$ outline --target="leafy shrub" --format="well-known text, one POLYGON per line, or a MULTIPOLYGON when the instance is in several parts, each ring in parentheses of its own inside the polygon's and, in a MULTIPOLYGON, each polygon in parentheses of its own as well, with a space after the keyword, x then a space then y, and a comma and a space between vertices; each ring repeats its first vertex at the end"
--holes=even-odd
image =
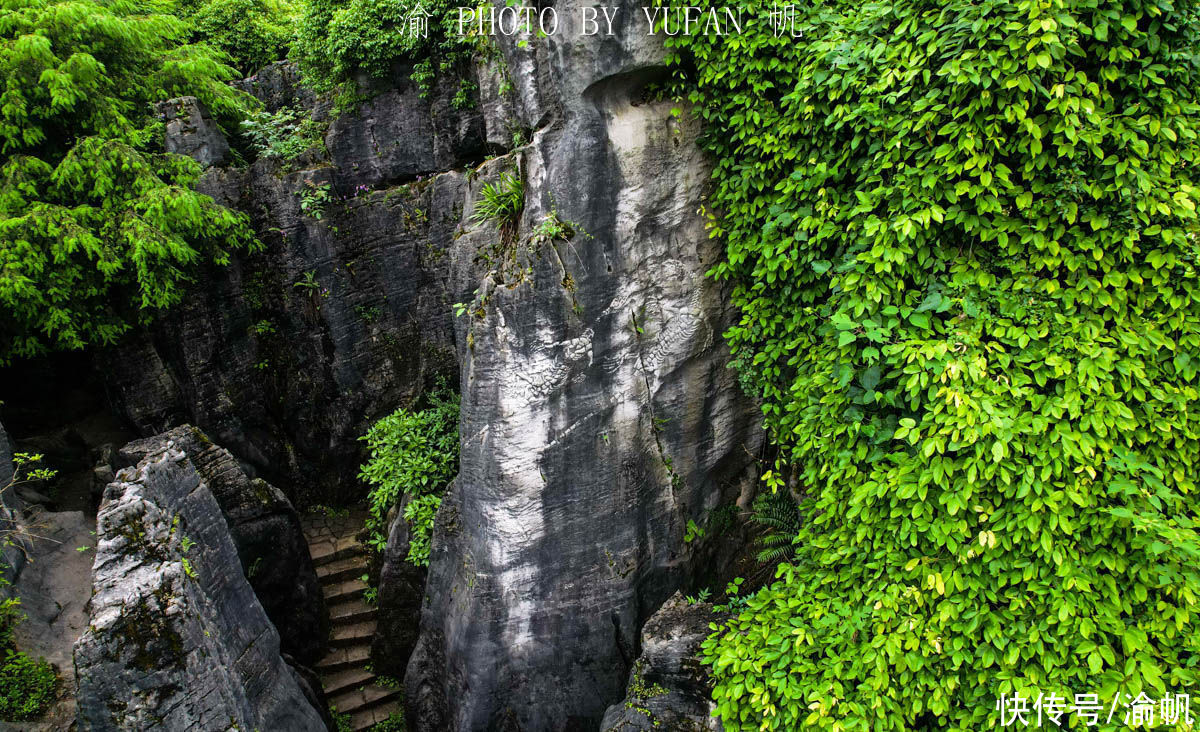
MULTIPOLYGON (((414 63, 412 78, 424 95, 429 94, 436 72, 450 72, 458 65, 470 58, 478 41, 469 35, 458 36, 457 4, 451 0, 351 0, 344 2, 329 0, 305 0, 298 23, 293 55, 308 79, 319 89, 327 89, 362 72, 377 79, 388 78, 397 62, 414 63), (429 13, 427 37, 407 32, 409 15, 420 8, 429 13)), ((470 82, 464 79, 460 84, 469 86, 470 82)))
POLYGON ((314 121, 310 114, 305 111, 284 107, 273 113, 259 111, 251 115, 241 123, 242 128, 257 153, 261 156, 290 161, 312 148, 319 145, 323 147, 327 124, 314 121))
POLYGON ((427 407, 418 410, 400 409, 375 423, 361 440, 368 444, 369 459, 362 467, 358 478, 373 486, 368 497, 369 515, 366 525, 369 545, 381 552, 387 543, 387 515, 404 494, 414 498, 403 514, 410 527, 412 539, 408 560, 419 566, 428 564, 429 539, 441 492, 458 471, 458 430, 459 396, 442 383, 426 396, 427 407))
POLYGON ((249 76, 272 62, 284 59, 292 36, 291 25, 295 12, 287 0, 208 0, 200 3, 181 3, 180 13, 192 28, 195 39, 205 42, 227 54, 238 71, 249 76))
POLYGON ((57 677, 51 665, 43 659, 33 660, 21 651, 9 650, 3 663, 0 667, 0 719, 11 721, 21 721, 33 719, 41 715, 54 701, 57 677))
POLYGON ((1198 679, 1196 494, 1200 310, 1196 258, 1200 24, 1195 2, 900 2, 885 4, 820 3, 795 7, 803 38, 778 37, 761 21, 735 42, 701 34, 669 40, 706 131, 702 142, 715 160, 712 231, 727 247, 713 274, 730 281, 741 318, 727 335, 783 458, 765 478, 775 488, 800 483, 815 496, 804 504, 796 560, 705 644, 719 714, 727 729, 978 730, 994 726, 997 695, 1098 693, 1102 699, 1193 689, 1198 679))
POLYGON ((0 29, 0 152, 0 311, 0 365, 14 358, 114 341, 134 322, 178 301, 189 272, 201 261, 228 262, 230 250, 254 245, 247 217, 224 208, 190 188, 201 172, 194 160, 162 151, 162 124, 152 117, 152 102, 185 95, 196 95, 227 130, 253 105, 249 97, 225 83, 236 75, 206 47, 186 45, 187 27, 157 3, 95 2, 88 0, 21 0, 6 4, 0 29))
MULTIPOLYGON (((20 608, 20 598, 13 597, 0 601, 0 650, 13 648, 15 644, 14 633, 16 625, 24 619, 24 615, 20 608)), ((9 584, 8 579, 3 579, 2 584, 9 584)))

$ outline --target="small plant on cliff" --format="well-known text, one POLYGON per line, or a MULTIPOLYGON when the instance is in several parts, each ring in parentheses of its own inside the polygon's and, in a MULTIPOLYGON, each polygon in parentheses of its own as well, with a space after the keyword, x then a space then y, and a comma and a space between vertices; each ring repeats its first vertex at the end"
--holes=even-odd
POLYGON ((315 183, 311 180, 305 180, 305 186, 295 194, 300 200, 300 208, 303 213, 312 218, 319 221, 324 217, 326 207, 333 199, 331 192, 331 187, 329 183, 315 183))
POLYGON ((524 206, 524 182, 516 171, 501 173, 499 181, 485 184, 480 192, 480 197, 476 204, 470 219, 475 223, 480 224, 493 223, 503 230, 514 228, 524 206))
POLYGON ((414 410, 402 408, 375 423, 361 440, 368 444, 369 459, 361 468, 359 478, 373 487, 368 495, 369 513, 366 525, 369 546, 380 552, 387 545, 387 515, 405 494, 413 498, 403 515, 410 528, 409 561, 419 566, 427 564, 433 520, 440 502, 440 494, 458 470, 458 430, 459 396, 442 382, 424 397, 425 408, 414 410))
POLYGON ((329 124, 315 121, 307 111, 284 107, 273 113, 262 111, 253 114, 241 123, 242 128, 254 148, 260 156, 289 161, 316 146, 324 147, 324 134, 329 124))

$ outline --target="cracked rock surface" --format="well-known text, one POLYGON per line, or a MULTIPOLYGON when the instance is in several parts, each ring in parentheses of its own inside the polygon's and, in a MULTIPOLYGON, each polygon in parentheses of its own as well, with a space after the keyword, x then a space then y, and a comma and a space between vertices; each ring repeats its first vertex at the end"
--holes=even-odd
POLYGON ((228 526, 210 488, 183 452, 170 445, 144 457, 136 467, 123 470, 107 488, 97 520, 98 532, 89 626, 74 648, 78 695, 78 722, 80 730, 175 729, 229 730, 326 730, 326 724, 314 705, 314 693, 281 656, 279 637, 244 576, 228 526))

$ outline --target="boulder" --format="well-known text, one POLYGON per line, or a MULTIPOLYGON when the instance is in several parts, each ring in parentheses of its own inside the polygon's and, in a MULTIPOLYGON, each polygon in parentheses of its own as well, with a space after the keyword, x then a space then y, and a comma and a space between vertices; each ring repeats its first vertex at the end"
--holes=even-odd
POLYGON ((659 730, 682 732, 722 731, 721 722, 710 714, 716 709, 711 697, 712 681, 707 669, 700 661, 701 643, 712 633, 709 624, 720 619, 708 603, 689 604, 678 591, 646 622, 641 633, 641 653, 631 670, 624 700, 607 709, 600 728, 603 732, 623 732, 659 730))
POLYGON ((166 124, 166 151, 191 157, 205 166, 220 165, 229 158, 230 150, 226 137, 205 106, 196 97, 186 96, 160 103, 157 108, 160 117, 166 124))
POLYGON ((230 453, 212 442, 201 430, 190 425, 184 425, 156 436, 131 442, 120 449, 117 460, 119 466, 131 466, 170 447, 186 455, 214 497, 227 524, 243 573, 281 637, 283 650, 304 663, 313 663, 321 656, 328 633, 328 616, 298 514, 282 492, 264 480, 249 478, 230 453))
POLYGON ((245 578, 225 519, 213 494, 200 472, 182 451, 168 444, 160 451, 148 455, 134 468, 125 468, 107 488, 98 517, 98 536, 88 628, 75 646, 74 657, 78 690, 78 725, 81 730, 167 729, 324 731, 328 727, 305 694, 303 679, 281 658, 279 636, 245 578))

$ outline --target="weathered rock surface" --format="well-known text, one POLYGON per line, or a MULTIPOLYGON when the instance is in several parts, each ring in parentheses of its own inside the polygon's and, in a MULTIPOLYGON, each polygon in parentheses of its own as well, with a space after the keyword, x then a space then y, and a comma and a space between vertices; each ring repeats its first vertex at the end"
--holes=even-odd
POLYGON ((24 568, 28 544, 18 532, 21 525, 20 511, 22 507, 21 501, 9 487, 14 475, 13 450, 9 437, 2 424, 0 424, 0 532, 10 536, 11 540, 0 545, 0 576, 7 582, 0 582, 0 599, 6 599, 12 596, 11 584, 24 568))
POLYGON ((28 540, 28 560, 10 590, 20 598, 20 608, 25 617, 15 628, 14 637, 17 648, 33 658, 43 658, 53 665, 60 678, 59 692, 56 700, 41 719, 21 724, 22 732, 54 732, 69 729, 76 716, 73 646, 88 624, 87 603, 90 597, 93 551, 96 544, 94 519, 81 512, 52 512, 38 511, 27 520, 32 535, 28 540))
POLYGON ((381 566, 377 593, 378 623, 371 649, 372 664, 377 672, 402 679, 418 637, 422 601, 427 573, 407 560, 410 544, 410 532, 401 507, 390 524, 388 539, 381 566))
POLYGON ((135 465, 150 456, 171 447, 184 453, 198 472, 214 497, 227 524, 244 574, 281 638, 283 651, 305 663, 312 663, 320 657, 328 632, 328 619, 320 588, 298 515, 282 492, 264 480, 249 478, 228 451, 214 444, 196 427, 184 425, 157 436, 127 443, 119 452, 119 467, 135 465))
MULTIPOLYGON (((360 435, 377 419, 412 400, 438 374, 455 373, 451 303, 447 295, 448 251, 460 222, 466 179, 465 174, 428 175, 483 156, 483 125, 479 111, 458 112, 450 108, 448 89, 424 101, 401 75, 397 87, 373 94, 358 110, 332 119, 324 144, 292 161, 261 159, 246 169, 212 168, 200 188, 222 202, 248 212, 267 251, 202 271, 189 297, 147 329, 133 334, 98 359, 115 406, 146 436, 184 422, 193 423, 285 491, 300 506, 343 503, 362 495, 356 480, 360 435), (301 210, 301 193, 327 197, 318 214, 301 210)), ((329 119, 329 105, 301 87, 292 67, 277 63, 241 86, 262 97, 270 110, 285 106, 315 110, 316 118, 329 119)))
MULTIPOLYGON (((624 692, 641 625, 675 590, 706 570, 704 542, 684 542, 685 531, 748 490, 748 468, 761 441, 756 408, 739 393, 720 335, 730 321, 721 287, 703 274, 721 255, 699 216, 709 170, 694 142, 695 126, 646 92, 663 74, 660 40, 646 34, 638 5, 622 2, 612 35, 580 36, 578 1, 555 5, 562 23, 556 34, 521 47, 503 41, 504 70, 479 71, 480 105, 473 111, 453 111, 446 88, 423 101, 398 69, 392 89, 376 89, 353 111, 335 119, 329 104, 298 88, 288 66, 273 66, 245 85, 272 107, 306 107, 331 123, 323 144, 292 161, 259 160, 245 170, 212 167, 201 184, 220 201, 249 212, 268 250, 204 272, 184 303, 104 356, 109 392, 124 414, 147 435, 186 421, 197 425, 302 505, 358 498, 359 437, 374 420, 411 401, 437 372, 457 371, 463 390, 461 472, 439 513, 417 644, 407 666, 406 695, 411 725, 420 730, 593 729, 624 692), (520 219, 500 225, 470 221, 484 185, 513 170, 525 183, 520 219), (484 153, 517 150, 467 171, 484 153), (467 303, 469 315, 453 318, 451 303, 467 303)), ((400 577, 380 607, 408 623, 416 577, 400 577)), ((376 655, 402 664, 411 636, 398 628, 379 640, 376 655)))
POLYGON ((678 591, 645 624, 641 633, 642 652, 630 673, 625 699, 607 709, 601 725, 602 732, 631 732, 635 730, 670 730, 682 732, 721 731, 720 721, 711 716, 715 706, 711 699, 712 681, 705 667, 699 661, 701 644, 712 632, 708 625, 719 618, 708 603, 689 605, 678 591))
POLYGON ((89 627, 76 645, 74 656, 78 687, 79 726, 81 730, 168 729, 325 730, 326 724, 305 693, 305 682, 281 659, 279 637, 243 575, 229 529, 214 496, 191 461, 178 449, 168 448, 144 458, 136 468, 125 469, 107 489, 98 518, 99 543, 96 551, 89 627))
POLYGON ((472 316, 457 319, 462 395, 460 475, 439 511, 419 642, 408 667, 406 694, 410 723, 418 730, 595 730, 608 707, 622 697, 642 622, 700 568, 693 545, 683 541, 689 520, 703 526, 710 512, 737 499, 760 438, 755 408, 738 390, 719 336, 729 321, 720 288, 703 274, 720 255, 698 215, 708 174, 690 123, 671 114, 672 103, 645 100, 645 86, 661 75, 662 48, 637 25, 638 7, 623 4, 612 37, 580 38, 576 3, 555 6, 564 23, 557 34, 526 49, 504 48, 518 88, 517 110, 522 123, 537 130, 530 145, 483 167, 464 208, 469 214, 484 182, 517 167, 525 182, 524 211, 514 233, 498 232, 494 224, 474 225, 452 250, 456 299, 471 302, 472 316), (571 222, 576 235, 548 242, 533 234, 557 209, 557 219, 571 222))
POLYGON ((166 126, 166 148, 168 152, 189 156, 206 166, 221 164, 229 158, 230 148, 227 140, 211 117, 206 107, 196 97, 183 97, 158 104, 158 111, 166 126))

